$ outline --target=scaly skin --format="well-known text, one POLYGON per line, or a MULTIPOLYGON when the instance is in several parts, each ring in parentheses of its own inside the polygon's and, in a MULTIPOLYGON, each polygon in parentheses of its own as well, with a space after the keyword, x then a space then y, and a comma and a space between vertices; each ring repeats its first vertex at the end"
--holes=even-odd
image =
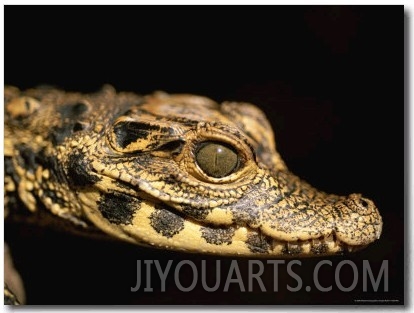
POLYGON ((33 89, 22 92, 13 87, 5 87, 5 156, 7 219, 27 218, 39 223, 63 223, 69 228, 81 233, 101 231, 110 236, 137 244, 190 252, 258 257, 274 257, 327 255, 363 247, 380 238, 383 220, 373 202, 357 194, 338 196, 321 192, 301 180, 290 172, 276 150, 273 132, 263 113, 252 104, 229 102, 218 104, 207 98, 189 95, 171 95, 159 93, 144 97, 129 93, 116 93, 113 88, 106 86, 100 92, 93 94, 68 93, 50 88, 33 89), (201 150, 206 146, 218 151, 212 158, 201 150), (211 160, 212 172, 202 163, 211 160), (221 157, 226 147, 230 154, 221 157))

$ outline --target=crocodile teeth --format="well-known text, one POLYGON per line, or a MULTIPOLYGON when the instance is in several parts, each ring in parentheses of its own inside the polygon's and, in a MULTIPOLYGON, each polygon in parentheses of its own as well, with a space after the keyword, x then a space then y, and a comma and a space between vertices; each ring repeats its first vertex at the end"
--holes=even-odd
POLYGON ((273 253, 278 253, 291 256, 322 255, 340 253, 345 251, 348 252, 354 252, 360 250, 366 246, 352 246, 345 244, 338 240, 334 233, 329 235, 307 240, 301 240, 289 242, 284 242, 273 239, 272 242, 271 249, 273 253))

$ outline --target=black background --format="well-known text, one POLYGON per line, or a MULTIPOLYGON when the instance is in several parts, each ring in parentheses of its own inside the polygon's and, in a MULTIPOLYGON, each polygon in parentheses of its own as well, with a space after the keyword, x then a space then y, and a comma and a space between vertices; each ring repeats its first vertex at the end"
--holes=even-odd
MULTIPOLYGON (((25 280, 28 303, 37 304, 356 304, 355 300, 398 300, 401 305, 404 301, 404 120, 404 11, 402 6, 259 6, 89 7, 5 6, 5 83, 24 89, 43 84, 84 92, 95 91, 107 82, 119 89, 145 94, 157 90, 201 94, 217 100, 237 100, 255 103, 265 111, 276 132, 278 149, 291 170, 320 189, 339 194, 359 192, 375 201, 384 219, 382 238, 363 251, 352 255, 329 258, 334 265, 321 270, 325 287, 334 283, 333 275, 336 264, 342 260, 352 260, 361 269, 362 260, 369 260, 375 273, 383 260, 389 260, 389 292, 362 292, 362 278, 353 292, 342 292, 335 287, 329 293, 302 290, 294 293, 286 290, 286 283, 296 287, 296 282, 287 276, 285 267, 280 267, 279 292, 273 292, 273 267, 266 267, 264 278, 268 292, 261 292, 257 285, 253 292, 241 293, 235 283, 228 293, 203 291, 199 283, 194 291, 187 293, 179 291, 171 278, 164 293, 159 291, 159 281, 154 276, 154 292, 129 292, 136 280, 136 260, 174 260, 175 264, 184 259, 199 263, 206 258, 214 276, 216 258, 147 249, 124 244, 95 241, 34 228, 7 226, 5 237, 10 244, 16 265, 25 280)), ((303 279, 305 286, 312 281, 312 271, 320 259, 302 259, 302 266, 292 268, 303 279)), ((343 286, 350 286, 352 272, 345 268, 341 274, 343 286)), ((189 268, 183 268, 183 286, 191 284, 189 268)), ((227 273, 231 259, 222 258, 222 274, 227 273)), ((246 277, 247 260, 239 259, 241 273, 246 277)))

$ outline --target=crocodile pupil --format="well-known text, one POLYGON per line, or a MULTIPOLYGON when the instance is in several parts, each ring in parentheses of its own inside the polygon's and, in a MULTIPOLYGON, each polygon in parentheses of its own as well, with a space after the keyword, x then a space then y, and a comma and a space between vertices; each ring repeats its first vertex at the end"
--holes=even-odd
POLYGON ((233 149, 222 144, 216 143, 205 143, 196 153, 196 160, 199 167, 208 175, 215 178, 219 178, 224 177, 232 173, 236 167, 238 163, 238 155, 233 149))

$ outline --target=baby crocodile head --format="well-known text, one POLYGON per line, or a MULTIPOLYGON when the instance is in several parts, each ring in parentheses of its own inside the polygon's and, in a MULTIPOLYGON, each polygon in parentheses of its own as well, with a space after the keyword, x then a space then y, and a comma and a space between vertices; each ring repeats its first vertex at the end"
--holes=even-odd
MULTIPOLYGON (((225 255, 268 256, 301 256, 324 255, 356 250, 366 246, 380 237, 382 226, 382 219, 374 203, 358 194, 337 196, 318 191, 289 172, 276 149, 272 130, 263 113, 252 104, 227 102, 220 105, 206 98, 187 95, 171 95, 156 93, 114 118, 109 126, 102 126, 101 136, 92 136, 78 146, 83 152, 83 160, 94 181, 93 185, 80 189, 79 196, 83 204, 84 213, 94 224, 109 234, 135 243, 193 252, 225 255)), ((73 151, 67 165, 68 174, 74 165, 73 151)))
POLYGON ((15 157, 16 172, 22 173, 17 189, 22 200, 33 213, 39 205, 38 200, 55 215, 82 225, 87 228, 92 225, 113 237, 142 245, 200 253, 272 257, 325 255, 360 249, 379 238, 382 230, 382 219, 374 203, 358 194, 338 196, 319 191, 290 172, 277 152, 272 130, 263 113, 253 105, 245 103, 225 102, 220 105, 207 98, 188 95, 171 95, 159 93, 146 97, 128 93, 117 93, 111 88, 104 88, 100 93, 88 95, 38 89, 25 92, 23 98, 16 97, 17 89, 7 89, 7 118, 7 132, 14 135, 5 138, 19 138, 19 146, 13 147, 13 139, 6 141, 7 157, 15 157))

